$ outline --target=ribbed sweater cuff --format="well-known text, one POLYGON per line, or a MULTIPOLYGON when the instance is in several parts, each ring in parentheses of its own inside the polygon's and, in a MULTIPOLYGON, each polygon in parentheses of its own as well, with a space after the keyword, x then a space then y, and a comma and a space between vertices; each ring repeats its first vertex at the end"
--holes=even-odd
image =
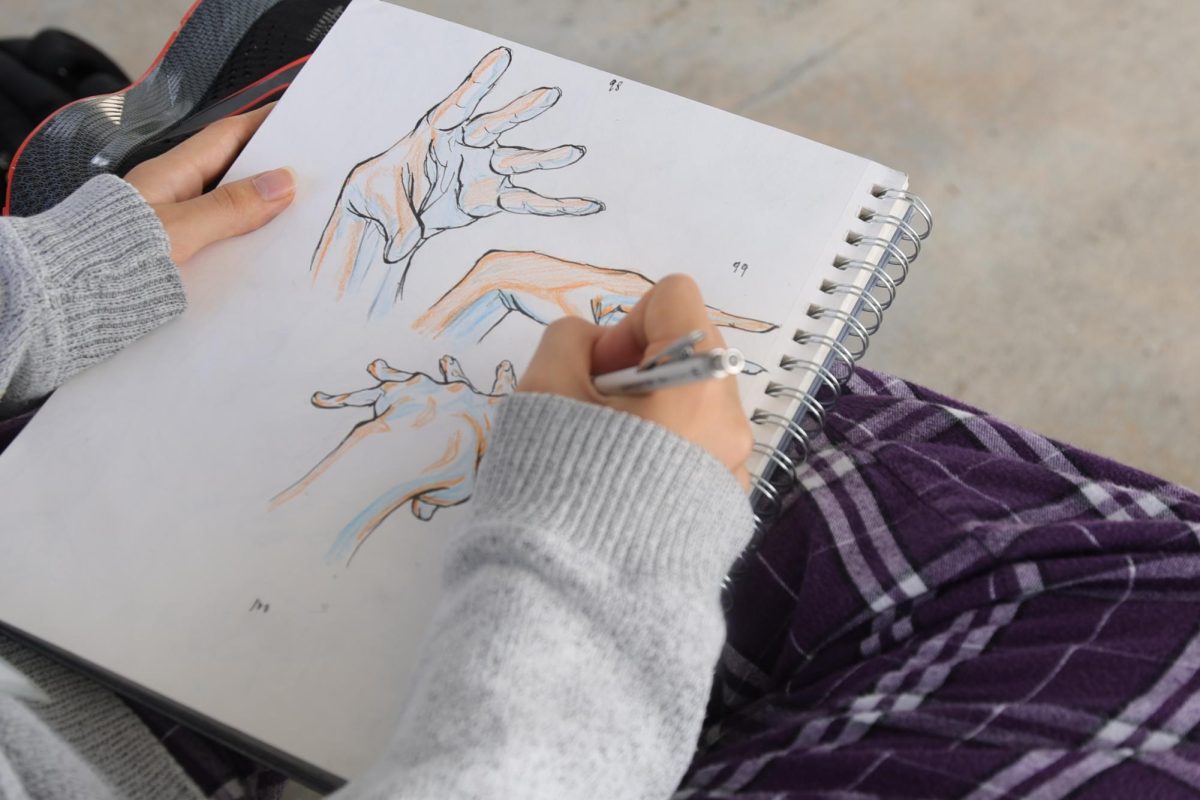
POLYGON ((753 523, 749 501, 730 471, 700 447, 655 424, 629 414, 552 395, 517 393, 502 402, 479 475, 472 507, 487 517, 548 530, 565 542, 604 558, 621 570, 676 576, 712 585, 726 573, 751 536, 753 523))
POLYGON ((169 240, 155 213, 131 185, 112 175, 94 177, 54 208, 30 218, 15 221, 14 225, 40 272, 43 296, 51 316, 46 331, 62 358, 58 383, 80 370, 111 355, 184 310, 187 301, 178 271, 171 259, 169 240))

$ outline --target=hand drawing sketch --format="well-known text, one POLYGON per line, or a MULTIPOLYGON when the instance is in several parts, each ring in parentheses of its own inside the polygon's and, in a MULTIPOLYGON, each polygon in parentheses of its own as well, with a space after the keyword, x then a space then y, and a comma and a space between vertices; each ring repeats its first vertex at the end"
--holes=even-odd
POLYGON ((382 262, 383 274, 371 306, 371 317, 385 314, 400 296, 414 253, 431 237, 503 211, 542 216, 580 216, 594 214, 605 209, 600 201, 581 197, 551 198, 514 183, 512 177, 538 170, 562 168, 578 161, 586 152, 583 146, 566 144, 543 151, 501 144, 498 139, 507 131, 542 114, 559 102, 561 89, 544 87, 529 91, 496 111, 474 113, 508 68, 512 57, 508 48, 498 48, 485 55, 459 87, 418 120, 413 130, 384 152, 360 162, 348 173, 309 265, 315 281, 323 270, 336 273, 338 296, 362 289, 366 276, 382 262))
MULTIPOLYGON (((464 277, 414 322, 414 329, 434 338, 450 337, 456 345, 480 342, 513 312, 544 325, 564 315, 581 317, 602 325, 617 324, 655 283, 636 271, 598 267, 529 251, 490 251, 480 258, 464 277)), ((775 324, 734 314, 709 306, 709 317, 714 325, 755 333, 763 333, 776 329, 775 324)), ((746 375, 763 371, 762 366, 748 363, 746 375)))
MULTIPOLYGON (((272 499, 271 508, 297 497, 364 439, 381 434, 403 436, 406 430, 418 430, 436 421, 446 432, 446 446, 441 455, 377 498, 344 527, 325 558, 329 562, 344 560, 348 563, 360 547, 388 516, 407 504, 418 519, 429 521, 438 509, 460 504, 470 499, 479 462, 485 452, 495 404, 516 389, 516 374, 509 360, 499 362, 491 389, 485 392, 474 386, 456 359, 446 354, 439 361, 440 379, 424 373, 395 370, 382 359, 371 362, 366 371, 379 382, 364 389, 336 395, 316 392, 310 402, 322 410, 350 407, 371 408, 371 417, 355 424, 348 435, 302 478, 272 499)), ((413 465, 397 463, 398 469, 413 465)))

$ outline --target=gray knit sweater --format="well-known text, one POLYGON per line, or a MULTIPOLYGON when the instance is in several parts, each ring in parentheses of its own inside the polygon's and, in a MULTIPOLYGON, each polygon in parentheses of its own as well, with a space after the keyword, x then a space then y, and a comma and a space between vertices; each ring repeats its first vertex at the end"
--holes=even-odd
POLYGON ((183 287, 173 262, 166 234, 152 210, 129 184, 113 176, 96 177, 59 205, 33 218, 5 218, 0 221, 0 418, 19 411, 27 403, 50 393, 74 373, 106 358, 180 312, 185 306, 183 287))
MULTIPOLYGON (((724 629, 719 601, 719 582, 752 531, 748 502, 730 473, 701 449, 642 419, 554 396, 517 394, 502 404, 471 503, 454 535, 444 576, 445 591, 399 726, 383 759, 341 791, 346 798, 668 798, 691 759, 724 629)), ((27 220, 0 220, 0 408, 11 413, 180 312, 185 298, 160 225, 132 187, 113 177, 96 178, 54 210, 27 220)), ((0 654, 44 688, 48 702, 6 694, 0 672, 0 798, 193 797, 195 790, 152 737, 110 693, 8 641, 0 640, 0 654)))

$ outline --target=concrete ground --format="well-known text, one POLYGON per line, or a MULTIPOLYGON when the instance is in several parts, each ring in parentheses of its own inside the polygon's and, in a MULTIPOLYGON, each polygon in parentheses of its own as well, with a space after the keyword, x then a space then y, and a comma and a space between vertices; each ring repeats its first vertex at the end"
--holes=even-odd
MULTIPOLYGON (((871 0, 649 0, 597 3, 584 0, 410 0, 409 5, 760 120, 903 169, 937 214, 936 230, 866 359, 867 364, 923 383, 1047 434, 1200 489, 1200 429, 1191 416, 1200 409, 1200 347, 1197 343, 1200 233, 1195 200, 1200 171, 1200 4, 1157 0, 1051 3, 1044 0, 939 0, 878 3, 871 0)), ((189 0, 0 0, 0 36, 27 33, 54 23, 90 37, 134 74, 148 65, 189 0)))

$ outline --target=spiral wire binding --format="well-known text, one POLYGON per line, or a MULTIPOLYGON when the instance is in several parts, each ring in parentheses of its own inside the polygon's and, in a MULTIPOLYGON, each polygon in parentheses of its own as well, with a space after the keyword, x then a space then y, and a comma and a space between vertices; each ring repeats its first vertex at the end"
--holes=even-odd
POLYGON ((886 298, 875 298, 883 310, 887 310, 892 304, 895 298, 898 284, 885 270, 879 268, 879 265, 859 259, 854 260, 844 260, 839 264, 835 264, 839 269, 846 270, 853 269, 870 271, 876 282, 874 288, 883 287, 887 292, 886 298))
POLYGON ((898 201, 908 204, 902 217, 864 209, 858 218, 863 224, 887 226, 895 230, 890 240, 852 230, 844 241, 857 252, 837 255, 831 266, 848 276, 846 282, 825 280, 819 289, 825 294, 854 297, 853 311, 812 304, 807 315, 814 320, 837 320, 843 324, 837 337, 797 330, 793 340, 800 345, 814 344, 828 349, 824 362, 784 355, 779 366, 786 371, 811 375, 814 385, 808 392, 773 381, 767 386, 766 395, 794 400, 801 406, 793 417, 758 409, 751 415, 751 423, 780 430, 782 439, 776 448, 757 441, 752 450, 766 460, 762 471, 751 475, 752 501, 756 530, 751 549, 759 542, 768 523, 782 512, 786 496, 801 484, 800 472, 811 451, 813 437, 823 429, 830 410, 842 394, 859 361, 867 351, 870 337, 879 330, 886 310, 892 305, 899 285, 907 278, 912 263, 920 256, 922 243, 932 233, 933 217, 927 205, 918 196, 906 190, 877 187, 871 192, 873 199, 898 201), (879 247, 884 251, 881 262, 873 262, 857 256, 879 247), (869 273, 865 285, 852 280, 863 271, 869 273))
POLYGON ((812 306, 808 314, 811 318, 819 320, 830 319, 838 319, 846 324, 846 335, 851 336, 857 341, 859 346, 851 351, 853 359, 857 361, 867 352, 870 337, 878 328, 869 329, 866 325, 856 318, 855 313, 818 306, 812 306))

